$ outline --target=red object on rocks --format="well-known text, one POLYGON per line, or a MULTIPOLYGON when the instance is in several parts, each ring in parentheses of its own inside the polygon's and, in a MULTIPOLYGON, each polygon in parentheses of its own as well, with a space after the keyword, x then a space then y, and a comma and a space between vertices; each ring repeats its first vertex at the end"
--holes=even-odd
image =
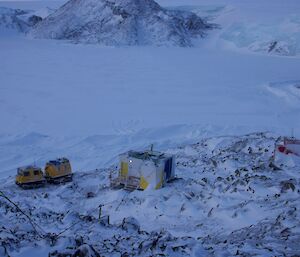
POLYGON ((279 146, 278 147, 278 151, 282 153, 284 153, 286 149, 286 147, 281 145, 279 146))
POLYGON ((284 138, 284 140, 283 145, 277 145, 277 151, 284 154, 293 154, 297 156, 300 156, 300 140, 299 140, 292 138, 284 138))

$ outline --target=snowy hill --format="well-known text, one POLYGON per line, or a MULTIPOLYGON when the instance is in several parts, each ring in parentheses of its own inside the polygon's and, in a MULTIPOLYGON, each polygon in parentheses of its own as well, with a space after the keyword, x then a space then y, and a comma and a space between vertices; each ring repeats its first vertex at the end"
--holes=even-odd
POLYGON ((192 12, 184 11, 176 11, 164 9, 152 0, 115 0, 111 1, 101 0, 87 0, 83 1, 71 0, 64 5, 58 10, 38 24, 31 33, 35 38, 62 39, 66 39, 74 42, 95 43, 110 45, 161 45, 192 46, 192 39, 199 36, 204 36, 206 29, 213 28, 192 12))
POLYGON ((131 193, 121 190, 113 190, 109 188, 109 174, 116 171, 116 167, 85 172, 77 172, 72 183, 61 185, 49 185, 44 188, 23 191, 14 184, 13 177, 1 181, 1 189, 9 199, 18 205, 19 209, 5 199, 0 197, 0 216, 2 223, 0 230, 0 253, 8 252, 15 256, 48 256, 62 256, 59 254, 72 254, 78 251, 89 251, 91 255, 84 256, 97 256, 96 252, 103 256, 119 256, 126 253, 130 256, 231 256, 235 255, 248 256, 256 255, 263 256, 290 256, 299 253, 300 230, 299 213, 300 203, 299 199, 300 179, 299 167, 282 166, 280 171, 271 166, 276 136, 269 133, 255 133, 250 135, 205 138, 196 143, 168 149, 168 153, 176 154, 178 179, 159 190, 135 191, 131 193), (98 220, 99 204, 103 204, 101 221, 98 220), (20 210, 30 217, 32 224, 20 210), (108 225, 107 216, 111 219, 108 225))

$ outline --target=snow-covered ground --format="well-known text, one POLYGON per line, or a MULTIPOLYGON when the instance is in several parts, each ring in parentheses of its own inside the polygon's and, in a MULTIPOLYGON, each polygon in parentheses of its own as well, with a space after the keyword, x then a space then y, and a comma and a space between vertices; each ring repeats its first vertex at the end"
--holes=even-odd
POLYGON ((73 253, 83 244, 90 245, 102 256, 120 256, 127 252, 129 256, 255 256, 292 256, 299 253, 300 228, 299 219, 299 198, 300 174, 297 166, 282 165, 280 169, 272 167, 274 146, 277 136, 269 133, 256 133, 243 136, 227 136, 207 138, 193 144, 185 144, 176 148, 170 148, 166 151, 175 155, 177 162, 177 179, 160 190, 135 191, 131 193, 120 190, 109 189, 109 174, 116 171, 115 167, 85 172, 75 173, 73 182, 63 185, 48 185, 44 188, 28 190, 23 190, 14 185, 14 176, 0 180, 1 190, 31 218, 32 226, 21 211, 0 197, 0 216, 2 223, 0 230, 0 236, 3 248, 0 247, 0 253, 9 252, 14 256, 46 256, 49 251, 54 257, 60 254, 73 253), (99 204, 103 204, 101 223, 98 219, 99 204), (110 225, 105 221, 108 214, 110 221, 110 225))
MULTIPOLYGON (((267 167, 275 138, 280 135, 294 135, 300 137, 300 92, 299 23, 300 3, 296 0, 253 1, 159 0, 163 7, 193 11, 210 22, 220 24, 220 28, 210 31, 205 39, 197 40, 195 48, 158 47, 105 47, 97 45, 72 44, 64 41, 37 40, 0 26, 0 168, 1 188, 18 202, 24 201, 23 209, 37 204, 48 213, 52 210, 57 216, 77 201, 72 210, 84 210, 64 220, 51 232, 58 232, 78 219, 79 214, 97 216, 97 207, 104 197, 114 202, 111 211, 121 202, 124 192, 106 190, 108 171, 87 173, 86 180, 84 171, 109 167, 117 163, 117 155, 129 149, 143 149, 153 143, 156 149, 175 153, 178 158, 178 176, 183 178, 156 192, 134 192, 127 198, 132 211, 125 213, 126 206, 121 206, 114 217, 109 209, 103 210, 110 214, 115 227, 125 217, 134 216, 147 233, 159 228, 166 228, 175 238, 166 240, 172 244, 185 239, 194 253, 231 255, 236 253, 238 244, 245 240, 243 251, 248 253, 255 248, 257 254, 264 256, 282 255, 280 247, 287 245, 286 255, 300 252, 293 240, 299 240, 299 224, 291 209, 299 207, 299 169, 287 168, 275 174, 267 167), (18 166, 34 163, 43 166, 45 161, 60 156, 70 157, 76 175, 74 184, 44 189, 23 192, 13 184, 13 176, 18 166), (257 171, 259 176, 267 176, 268 180, 254 176, 253 181, 241 186, 243 192, 221 193, 225 186, 233 185, 238 176, 234 174, 234 179, 225 181, 241 167, 237 159, 222 167, 222 156, 217 160, 219 164, 215 174, 208 170, 212 168, 203 158, 212 158, 211 151, 221 151, 220 148, 241 161, 243 167, 260 160, 265 166, 257 171), (244 150, 254 143, 256 148, 269 149, 265 155, 260 149, 258 155, 237 156, 227 148, 238 140, 242 141, 249 137, 244 150), (274 195, 280 194, 282 186, 281 181, 292 179, 296 189, 287 191, 282 198, 274 195), (259 248, 246 234, 255 234, 261 229, 263 247, 259 248), (287 226, 292 236, 285 243, 277 238, 287 226), (96 197, 91 200, 85 199, 83 191, 95 189, 96 197), (247 133, 268 131, 272 134, 240 136, 247 133), (158 215, 163 211, 172 213, 170 220, 158 215), (277 225, 276 220, 288 216, 287 221, 277 225), (268 246, 277 244, 276 252, 269 251, 268 246), (62 203, 59 193, 66 196, 67 203, 62 203), (276 52, 277 47, 294 50, 276 52), (269 43, 278 41, 271 52, 269 43), (43 198, 46 193, 51 194, 49 202, 43 198), (219 244, 226 241, 233 242, 232 246, 219 244), (37 199, 26 200, 33 193, 37 199), (196 195, 187 200, 189 192, 196 195), (149 213, 143 209, 147 206, 151 206, 149 213), (78 194, 78 198, 72 199, 72 193, 78 194), (186 228, 192 224, 200 224, 196 227, 186 228), (208 178, 209 182, 202 183, 204 177, 208 178), (253 195, 248 187, 256 190, 253 195), (216 184, 220 181, 221 192, 216 184), (62 207, 53 207, 56 202, 62 207), (192 239, 183 238, 191 235, 192 239)), ((54 1, 16 2, 0 2, 0 6, 35 11, 35 14, 44 16, 64 2, 54 1)), ((144 233, 142 237, 137 233, 134 238, 140 243, 150 237, 144 233)), ((68 238, 60 244, 62 248, 75 245, 68 238)), ((49 250, 47 241, 39 241, 40 256, 43 250, 42 245, 47 245, 46 256, 49 250)), ((14 215, 4 215, 1 208, 1 220, 11 220, 14 215)), ((52 220, 48 219, 42 225, 47 232, 52 220)), ((116 228, 106 233, 122 233, 116 228)), ((95 228, 94 223, 87 226, 95 228)), ((126 230, 122 236, 128 236, 126 230)), ((101 226, 94 231, 101 231, 101 226)))

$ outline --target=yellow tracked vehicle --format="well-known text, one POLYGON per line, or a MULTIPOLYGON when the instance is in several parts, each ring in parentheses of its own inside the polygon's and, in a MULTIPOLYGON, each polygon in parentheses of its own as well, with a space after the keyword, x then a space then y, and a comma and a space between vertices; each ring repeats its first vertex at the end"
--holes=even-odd
POLYGON ((30 166, 21 167, 17 169, 16 182, 16 184, 23 188, 32 188, 44 185, 46 181, 43 174, 42 169, 38 167, 30 165, 30 166))
POLYGON ((48 183, 61 183, 69 181, 73 180, 72 179, 72 170, 70 162, 67 158, 59 158, 55 160, 51 160, 46 163, 45 170, 45 177, 48 183))

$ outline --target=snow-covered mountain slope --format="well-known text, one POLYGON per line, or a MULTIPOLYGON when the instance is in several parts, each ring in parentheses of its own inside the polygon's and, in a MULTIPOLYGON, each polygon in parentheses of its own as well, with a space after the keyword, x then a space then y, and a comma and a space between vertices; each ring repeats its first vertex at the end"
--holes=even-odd
POLYGON ((92 252, 96 251, 102 256, 119 256, 127 252, 127 256, 231 256, 235 255, 248 256, 256 255, 263 256, 290 256, 299 253, 300 226, 299 217, 300 199, 299 201, 300 178, 299 167, 291 168, 283 165, 281 170, 274 169, 272 155, 277 137, 269 133, 255 133, 242 136, 229 136, 206 138, 196 143, 168 149, 167 152, 176 155, 177 165, 176 170, 178 178, 161 190, 150 190, 128 193, 122 190, 113 190, 109 188, 109 173, 117 171, 115 166, 105 169, 74 173, 74 182, 63 185, 48 185, 44 188, 28 190, 19 189, 14 183, 14 177, 1 179, 1 190, 32 219, 33 226, 29 223, 27 218, 13 205, 5 199, 0 197, 0 216, 2 223, 0 230, 0 254, 7 252, 13 256, 46 256, 50 251, 54 257, 88 248, 92 252), (105 204, 102 208, 102 216, 110 216, 110 225, 105 217, 98 221, 99 204, 105 204))
POLYGON ((47 8, 42 8, 36 11, 32 10, 28 10, 14 9, 6 7, 0 7, 0 30, 3 34, 3 31, 9 32, 10 31, 25 33, 29 31, 30 29, 44 18, 54 11, 53 9, 46 7, 47 8))
POLYGON ((21 19, 20 16, 27 14, 28 12, 18 9, 13 9, 4 7, 0 7, 0 28, 1 30, 6 29, 17 30, 15 31, 22 32, 27 31, 29 27, 28 24, 21 19))
POLYGON ((71 0, 64 5, 54 13, 35 26, 31 34, 36 38, 59 39, 66 39, 74 42, 95 43, 117 46, 132 45, 161 45, 188 46, 192 46, 192 39, 198 36, 203 36, 206 30, 214 27, 208 24, 192 12, 178 10, 174 11, 165 9, 152 0, 114 0, 110 1, 104 0, 87 0, 81 1, 75 0, 71 0))
MULTIPOLYGON (((300 52, 300 26, 299 17, 300 7, 297 0, 290 0, 284 1, 280 0, 259 2, 247 0, 245 1, 230 0, 226 1, 222 0, 216 0, 212 2, 207 0, 198 1, 192 0, 182 2, 178 1, 158 0, 157 2, 171 12, 175 10, 182 11, 191 12, 203 18, 207 21, 220 25, 219 29, 208 32, 209 40, 200 40, 199 45, 203 46, 203 41, 208 45, 226 48, 237 51, 261 53, 269 55, 292 56, 298 56, 300 52), (269 10, 267 15, 264 10, 269 10)), ((43 1, 44 5, 37 1, 29 5, 36 9, 45 8, 44 6, 55 6, 56 9, 67 1, 43 1)), ((12 2, 2 2, 4 6, 13 7, 26 8, 26 2, 15 4, 12 2)), ((53 36, 55 36, 55 33, 47 32, 47 37, 53 36)), ((197 41, 193 40, 193 45, 198 45, 197 41)), ((111 18, 116 18, 113 14, 111 18)))

